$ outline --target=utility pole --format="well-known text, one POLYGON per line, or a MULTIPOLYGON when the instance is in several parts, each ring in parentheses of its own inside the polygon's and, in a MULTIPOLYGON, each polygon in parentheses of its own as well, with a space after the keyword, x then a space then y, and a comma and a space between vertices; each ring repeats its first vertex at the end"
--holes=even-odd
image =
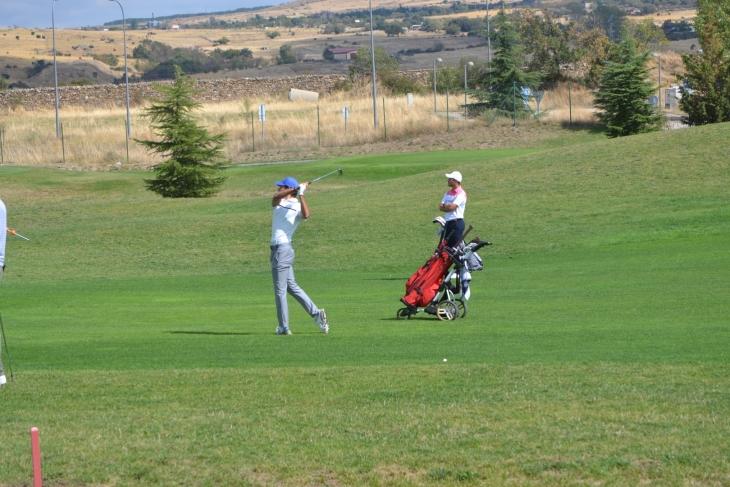
POLYGON ((52 0, 52 47, 53 53, 54 75, 55 101, 55 119, 56 137, 61 138, 61 130, 59 110, 60 110, 60 100, 58 84, 58 79, 56 55, 55 30, 55 4, 57 0, 52 0))
POLYGON ((464 64, 464 116, 466 121, 467 115, 467 106, 468 100, 467 101, 468 80, 468 67, 475 65, 470 61, 464 64))
POLYGON ((437 111, 437 76, 436 63, 438 62, 442 62, 442 58, 435 58, 433 61, 433 95, 434 113, 438 112, 437 111))
POLYGON ((119 0, 109 0, 118 4, 121 10, 123 23, 123 43, 124 59, 125 81, 126 114, 125 132, 126 150, 126 158, 128 164, 129 162, 129 140, 131 136, 131 128, 130 105, 129 84, 127 62, 127 53, 126 30, 126 20, 123 6, 119 0))
POLYGON ((373 120, 375 130, 378 128, 377 101, 377 89, 376 66, 374 38, 373 12, 372 7, 372 0, 369 0, 370 28, 371 59, 372 69, 371 75, 372 89, 373 120))

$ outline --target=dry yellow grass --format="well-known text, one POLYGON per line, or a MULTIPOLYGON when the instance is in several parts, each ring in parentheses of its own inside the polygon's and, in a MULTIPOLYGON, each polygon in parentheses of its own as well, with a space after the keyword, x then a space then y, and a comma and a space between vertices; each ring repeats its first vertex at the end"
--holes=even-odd
POLYGON ((697 9, 683 9, 685 10, 664 11, 642 16, 629 16, 628 19, 636 21, 651 20, 657 25, 661 25, 668 20, 676 21, 683 20, 693 20, 697 14, 697 9))
POLYGON ((661 61, 661 87, 663 88, 677 84, 679 80, 683 78, 685 70, 681 55, 675 52, 660 52, 651 57, 648 64, 650 71, 650 76, 653 83, 659 85, 659 80, 658 57, 661 61))
MULTIPOLYGON (((198 114, 199 120, 213 133, 224 133, 228 136, 225 145, 226 156, 233 162, 250 160, 273 152, 284 158, 298 158, 300 150, 333 147, 362 146, 383 140, 385 128, 389 141, 406 141, 419 136, 442 135, 446 128, 444 95, 437 99, 439 113, 433 113, 433 95, 415 96, 413 106, 408 106, 405 96, 389 96, 385 98, 385 119, 383 115, 383 98, 378 99, 379 129, 373 129, 372 106, 367 85, 354 92, 333 94, 321 99, 319 105, 319 141, 317 129, 317 103, 291 102, 282 98, 253 99, 205 105, 198 114), (257 116, 251 117, 261 103, 266 105, 267 117, 263 130, 257 116), (346 105, 351 112, 346 129, 342 111, 346 105)), ((67 167, 108 170, 120 162, 125 164, 124 109, 111 107, 102 109, 62 108, 61 115, 63 125, 67 167)), ((0 114, 0 124, 5 130, 4 160, 15 164, 43 166, 58 164, 62 158, 62 145, 55 136, 53 111, 29 112, 20 109, 0 114)), ((546 94, 541 107, 546 121, 568 121, 567 87, 546 94)), ((593 119, 592 97, 586 89, 573 88, 573 121, 588 121, 593 119)), ((450 99, 451 127, 455 131, 485 123, 481 119, 464 121, 460 116, 461 95, 452 95, 450 99)), ((130 147, 130 167, 149 167, 160 162, 132 140, 130 147)), ((133 137, 140 139, 155 139, 141 110, 135 108, 132 112, 133 137)))
MULTIPOLYGON (((245 20, 255 15, 269 16, 274 17, 278 16, 297 17, 310 15, 325 12, 339 12, 363 10, 367 9, 367 3, 360 0, 300 0, 251 12, 242 12, 216 16, 216 18, 230 21, 237 20, 245 20)), ((372 0, 372 8, 397 8, 401 6, 419 6, 440 5, 444 3, 440 0, 372 0)), ((207 22, 210 16, 203 16, 180 19, 183 23, 200 23, 207 22)))
MULTIPOLYGON (((588 123, 596 121, 595 109, 593 107, 593 93, 585 87, 573 84, 570 89, 566 83, 558 85, 555 89, 546 92, 541 102, 540 109, 543 113, 541 119, 545 121, 556 122, 565 122, 571 120, 576 123, 588 123)), ((536 111, 536 105, 533 100, 531 107, 536 111)))
MULTIPOLYGON (((257 152, 269 150, 295 149, 301 147, 332 146, 360 145, 383 138, 383 99, 378 101, 381 128, 377 131, 372 128, 372 106, 369 97, 350 98, 341 94, 322 100, 319 105, 319 142, 317 130, 317 104, 274 99, 250 100, 206 105, 198 115, 199 120, 213 133, 227 133, 225 148, 227 155, 233 162, 244 159, 255 148, 257 152), (256 112, 261 102, 267 106, 267 117, 263 130, 256 115, 252 127, 251 113, 256 112), (344 105, 351 110, 346 131, 342 112, 344 105)), ((89 110, 69 108, 61 111, 64 134, 66 160, 68 167, 109 168, 125 160, 124 110, 119 108, 89 110)), ((62 145, 55 137, 54 111, 28 112, 20 109, 9 112, 0 118, 0 123, 5 129, 5 160, 24 165, 52 165, 62 160, 62 145)), ((442 130, 445 123, 443 117, 433 113, 432 97, 428 96, 415 96, 413 106, 407 107, 405 96, 385 98, 386 124, 389 138, 394 139, 442 130)), ((148 167, 160 161, 145 152, 139 144, 132 142, 130 146, 130 163, 136 167, 148 167)), ((133 137, 140 139, 155 138, 140 110, 132 110, 133 137)), ((441 98, 439 105, 444 107, 445 101, 441 98)))
MULTIPOLYGON (((229 40, 223 49, 251 49, 256 57, 271 58, 276 56, 281 45, 297 41, 309 40, 322 35, 318 29, 293 28, 279 30, 280 36, 270 40, 265 29, 229 29, 131 30, 127 32, 129 56, 136 45, 146 39, 154 40, 175 47, 198 48, 205 50, 211 50, 218 47, 215 42, 224 37, 229 40)), ((56 29, 56 44, 59 63, 81 60, 90 61, 93 55, 112 54, 119 56, 120 60, 123 53, 123 33, 119 31, 101 31, 66 29, 56 29)), ((34 29, 0 29, 0 56, 34 60, 42 59, 49 60, 52 56, 52 34, 50 30, 34 29)))
MULTIPOLYGON (((476 10, 467 12, 429 16, 430 19, 439 19, 443 20, 445 19, 468 18, 472 19, 476 18, 480 19, 486 17, 486 10, 476 10)), ((489 13, 491 18, 501 11, 501 8, 492 6, 489 13)), ((528 9, 512 8, 505 8, 504 11, 507 15, 517 11, 528 9)), ((535 13, 541 13, 538 9, 535 13)), ((504 2, 508 4, 512 2, 504 2)))

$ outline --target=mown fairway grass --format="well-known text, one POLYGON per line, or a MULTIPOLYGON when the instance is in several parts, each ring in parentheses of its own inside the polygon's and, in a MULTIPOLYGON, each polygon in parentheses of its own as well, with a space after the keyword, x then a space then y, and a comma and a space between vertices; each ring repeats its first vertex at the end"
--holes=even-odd
POLYGON ((9 207, 11 224, 34 240, 8 242, 8 269, 0 302, 17 379, 0 393, 0 486, 30 483, 29 427, 40 427, 47 485, 630 485, 725 485, 730 483, 730 317, 730 177, 728 124, 613 140, 584 138, 572 145, 534 149, 377 156, 296 165, 231 168, 223 193, 208 200, 164 201, 142 190, 143 173, 98 173, 0 167, 0 195, 9 207), (445 186, 444 171, 460 168, 469 194, 468 221, 496 245, 484 253, 487 270, 475 274, 468 318, 447 324, 421 315, 409 321, 394 320, 405 279, 428 257, 435 239, 430 221, 445 186), (286 172, 306 180, 340 166, 346 173, 313 186, 309 197, 314 216, 297 232, 297 270, 300 283, 331 317, 332 333, 325 337, 293 302, 293 337, 274 337, 275 317, 268 265, 271 183, 286 172))

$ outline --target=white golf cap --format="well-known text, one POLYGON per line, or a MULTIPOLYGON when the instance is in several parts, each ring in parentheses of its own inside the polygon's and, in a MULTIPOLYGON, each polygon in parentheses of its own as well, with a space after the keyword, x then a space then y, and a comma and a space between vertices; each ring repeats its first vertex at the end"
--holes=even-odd
POLYGON ((460 183, 462 182, 462 174, 458 171, 453 171, 453 172, 445 174, 446 177, 450 179, 454 179, 460 183))

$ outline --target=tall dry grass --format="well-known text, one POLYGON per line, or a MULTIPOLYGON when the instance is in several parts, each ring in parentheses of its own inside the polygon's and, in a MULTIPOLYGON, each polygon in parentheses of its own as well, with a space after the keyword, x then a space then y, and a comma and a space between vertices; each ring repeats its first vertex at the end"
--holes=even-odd
MULTIPOLYGON (((588 88, 574 84, 563 83, 558 85, 552 90, 546 91, 540 105, 541 117, 543 121, 557 122, 562 123, 572 121, 576 123, 592 123, 597 120, 593 103, 594 95, 588 88)), ((530 106, 535 110, 537 109, 536 103, 533 101, 530 106)))
MULTIPOLYGON (((437 113, 433 108, 432 94, 414 96, 412 105, 408 104, 405 96, 384 96, 377 100, 379 128, 373 128, 372 100, 366 86, 352 92, 342 92, 324 97, 317 103, 274 98, 254 99, 205 105, 195 116, 212 133, 226 133, 225 154, 233 162, 247 161, 273 152, 278 157, 296 159, 301 149, 358 146, 384 141, 401 141, 430 134, 446 133, 446 98, 442 95, 437 97, 437 113), (266 105, 266 122, 262 125, 257 117, 259 104, 266 105), (349 118, 346 125, 342 112, 344 107, 349 108, 349 118)), ((65 166, 94 169, 107 169, 118 166, 145 168, 160 163, 160 158, 145 151, 139 143, 131 139, 129 147, 129 165, 126 160, 124 109, 117 107, 90 109, 61 107, 63 142, 55 136, 55 111, 28 111, 18 109, 0 114, 0 126, 4 131, 4 160, 8 163, 36 166, 56 165, 65 160, 65 166)), ((541 106, 543 120, 559 122, 568 120, 568 103, 567 88, 561 87, 546 94, 541 106)), ((483 126, 488 122, 480 118, 464 120, 460 113, 463 95, 451 95, 449 99, 450 117, 449 124, 452 131, 483 126)), ((588 121, 593 119, 592 98, 587 90, 573 87, 573 121, 588 121)), ((132 138, 146 140, 157 138, 143 114, 143 108, 134 108, 132 112, 132 138)))

